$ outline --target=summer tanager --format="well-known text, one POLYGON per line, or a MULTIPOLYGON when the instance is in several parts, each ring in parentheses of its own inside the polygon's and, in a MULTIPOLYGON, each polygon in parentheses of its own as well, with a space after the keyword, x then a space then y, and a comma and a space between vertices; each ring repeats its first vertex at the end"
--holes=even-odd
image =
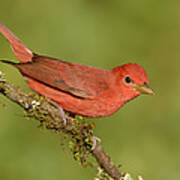
POLYGON ((147 74, 142 67, 134 63, 130 63, 112 68, 114 69, 107 70, 79 64, 67 62, 53 58, 44 56, 40 56, 34 53, 29 49, 11 32, 4 25, 0 23, 0 31, 9 42, 15 55, 20 62, 21 63, 14 63, 7 61, 3 62, 9 63, 18 68, 28 83, 30 88, 36 92, 54 101, 65 110, 72 113, 90 117, 98 117, 111 115, 119 109, 127 102, 142 94, 153 94, 152 90, 149 86, 147 74))

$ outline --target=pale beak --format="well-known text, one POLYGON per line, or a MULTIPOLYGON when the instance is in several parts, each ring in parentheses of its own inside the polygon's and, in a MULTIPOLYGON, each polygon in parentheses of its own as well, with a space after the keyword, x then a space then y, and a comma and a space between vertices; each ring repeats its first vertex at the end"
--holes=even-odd
POLYGON ((146 83, 142 85, 133 83, 132 86, 134 89, 142 94, 144 94, 155 95, 155 94, 151 88, 150 88, 148 84, 146 84, 146 83))

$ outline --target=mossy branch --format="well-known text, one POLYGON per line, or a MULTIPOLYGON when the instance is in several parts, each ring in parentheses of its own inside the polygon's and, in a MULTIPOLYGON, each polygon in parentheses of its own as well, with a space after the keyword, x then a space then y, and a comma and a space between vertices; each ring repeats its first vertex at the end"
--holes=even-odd
POLYGON ((60 109, 50 101, 47 100, 43 97, 36 94, 28 93, 24 93, 21 89, 14 86, 9 83, 5 80, 1 72, 0 74, 0 93, 7 97, 7 98, 21 106, 25 110, 27 117, 35 118, 46 128, 57 132, 65 137, 70 136, 70 140, 69 145, 75 159, 79 160, 82 165, 86 164, 88 155, 91 154, 96 160, 100 170, 101 168, 101 173, 95 179, 113 179, 115 180, 126 179, 127 174, 122 174, 119 170, 114 164, 111 159, 103 149, 101 145, 97 144, 92 150, 93 142, 93 137, 95 137, 93 133, 94 123, 88 123, 84 118, 77 116, 73 118, 67 115, 66 120, 66 126, 64 123, 62 118, 60 109))

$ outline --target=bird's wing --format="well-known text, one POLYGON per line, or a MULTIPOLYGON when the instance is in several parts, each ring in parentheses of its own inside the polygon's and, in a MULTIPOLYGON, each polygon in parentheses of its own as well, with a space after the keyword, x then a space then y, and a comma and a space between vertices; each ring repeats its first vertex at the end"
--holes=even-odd
POLYGON ((108 77, 109 71, 95 68, 88 66, 81 65, 58 60, 53 58, 50 58, 42 56, 36 56, 33 58, 33 62, 28 63, 24 63, 14 64, 24 75, 29 77, 35 80, 43 83, 46 85, 61 91, 63 91, 72 95, 76 96, 80 98, 85 98, 92 99, 96 96, 105 91, 109 88, 108 83, 108 77))
POLYGON ((0 31, 9 42, 15 55, 21 63, 19 64, 15 64, 5 61, 6 62, 12 64, 18 68, 23 74, 37 81, 39 81, 47 85, 62 91, 64 91, 72 95, 77 96, 83 98, 93 98, 102 92, 109 88, 107 81, 108 77, 109 71, 104 70, 95 68, 89 66, 85 66, 73 63, 70 63, 51 58, 36 55, 21 42, 6 26, 0 23, 0 31))

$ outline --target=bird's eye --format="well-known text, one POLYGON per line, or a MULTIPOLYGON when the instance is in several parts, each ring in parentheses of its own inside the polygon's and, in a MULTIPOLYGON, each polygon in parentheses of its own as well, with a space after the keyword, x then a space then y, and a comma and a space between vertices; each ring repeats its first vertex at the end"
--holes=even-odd
POLYGON ((132 81, 130 77, 128 76, 125 77, 125 82, 128 83, 130 83, 132 81))

